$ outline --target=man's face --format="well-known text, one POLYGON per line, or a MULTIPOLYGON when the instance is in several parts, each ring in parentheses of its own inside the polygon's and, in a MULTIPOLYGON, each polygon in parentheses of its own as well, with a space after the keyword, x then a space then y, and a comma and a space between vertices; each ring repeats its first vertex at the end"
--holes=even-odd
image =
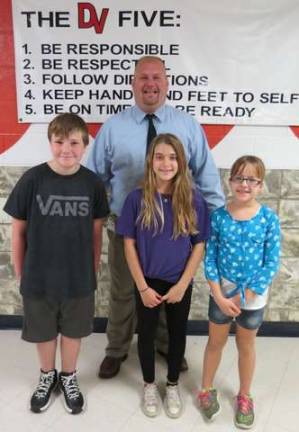
POLYGON ((164 104, 168 88, 168 82, 164 66, 162 62, 158 60, 143 60, 136 68, 132 85, 135 101, 138 107, 143 111, 147 113, 152 113, 164 104))

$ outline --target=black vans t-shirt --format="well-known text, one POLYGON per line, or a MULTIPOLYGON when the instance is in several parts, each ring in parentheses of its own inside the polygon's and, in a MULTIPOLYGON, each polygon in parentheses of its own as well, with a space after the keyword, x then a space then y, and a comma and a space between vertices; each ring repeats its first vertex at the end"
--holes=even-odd
POLYGON ((20 289, 22 295, 28 297, 39 298, 43 297, 61 299, 86 296, 96 288, 96 281, 94 269, 93 238, 93 229, 94 219, 107 217, 109 210, 105 190, 102 182, 93 172, 82 166, 74 175, 60 175, 53 171, 46 162, 28 170, 20 179, 9 196, 4 209, 8 214, 15 218, 27 221, 27 245, 20 289))

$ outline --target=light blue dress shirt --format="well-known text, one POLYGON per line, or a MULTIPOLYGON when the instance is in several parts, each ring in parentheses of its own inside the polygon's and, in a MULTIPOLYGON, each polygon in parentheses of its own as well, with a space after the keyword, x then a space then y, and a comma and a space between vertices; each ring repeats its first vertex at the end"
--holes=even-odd
MULTIPOLYGON (((110 196, 110 206, 111 212, 119 216, 126 196, 139 185, 143 177, 146 151, 146 142, 148 126, 148 121, 145 117, 146 114, 135 105, 109 118, 101 128, 96 137, 87 160, 87 166, 101 177, 110 196)), ((155 112, 154 123, 157 133, 171 133, 177 136, 182 142, 185 148, 187 160, 195 183, 200 190, 207 203, 210 210, 220 207, 224 202, 224 197, 221 186, 218 171, 212 158, 203 129, 195 119, 188 114, 165 104, 155 112)))
MULTIPOLYGON (((239 292, 244 305, 244 299, 245 289, 249 288, 259 296, 263 296, 268 288, 279 266, 280 244, 280 226, 278 216, 269 208, 262 205, 255 216, 248 220, 235 220, 230 214, 224 206, 214 211, 211 216, 211 236, 206 245, 205 264, 205 276, 209 280, 221 283, 222 278, 233 283, 234 288, 229 292, 225 293, 228 298, 239 292)), ((262 306, 257 297, 256 305, 262 306)), ((254 303, 249 307, 254 310, 254 303)))

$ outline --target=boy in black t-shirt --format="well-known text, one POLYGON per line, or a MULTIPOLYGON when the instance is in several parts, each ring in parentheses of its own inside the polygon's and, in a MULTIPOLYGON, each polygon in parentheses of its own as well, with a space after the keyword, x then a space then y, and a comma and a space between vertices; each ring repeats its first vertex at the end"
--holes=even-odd
POLYGON ((41 412, 48 408, 54 390, 58 387, 64 395, 64 404, 67 411, 75 415, 84 409, 84 399, 77 382, 76 367, 82 337, 88 336, 92 332, 94 311, 94 291, 96 287, 96 275, 100 260, 103 221, 109 212, 104 186, 100 179, 92 172, 79 164, 89 141, 87 126, 84 121, 76 115, 68 113, 58 115, 49 125, 48 131, 52 160, 29 169, 20 179, 11 193, 4 208, 7 213, 12 216, 12 242, 13 260, 16 276, 20 281, 20 291, 23 297, 24 314, 22 338, 27 341, 36 343, 39 357, 41 370, 39 383, 31 398, 30 404, 32 412, 41 412), (60 332, 61 371, 58 376, 55 366, 57 339, 60 332))

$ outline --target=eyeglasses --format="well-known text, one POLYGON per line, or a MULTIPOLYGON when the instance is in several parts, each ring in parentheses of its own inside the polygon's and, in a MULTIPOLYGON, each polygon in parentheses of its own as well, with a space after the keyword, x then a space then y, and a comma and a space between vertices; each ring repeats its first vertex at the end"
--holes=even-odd
POLYGON ((262 183, 262 181, 258 179, 256 179, 252 177, 245 177, 238 175, 234 176, 229 179, 234 183, 239 184, 243 184, 244 180, 245 181, 247 185, 254 187, 257 186, 262 183))

